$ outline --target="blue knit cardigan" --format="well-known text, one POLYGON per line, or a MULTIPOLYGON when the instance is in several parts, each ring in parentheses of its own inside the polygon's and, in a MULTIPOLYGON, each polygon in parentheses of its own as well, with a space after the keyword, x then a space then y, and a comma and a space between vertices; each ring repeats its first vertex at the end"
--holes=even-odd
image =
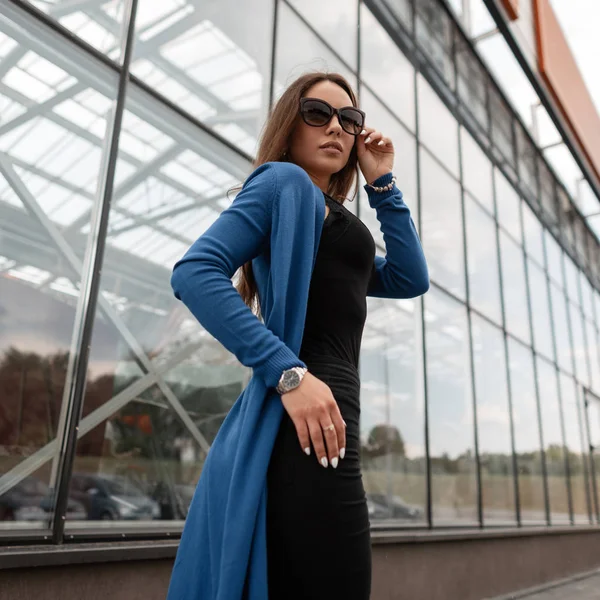
MULTIPOLYGON (((284 410, 279 396, 274 389, 283 370, 297 365, 306 366, 298 357, 302 341, 309 287, 325 215, 324 195, 299 166, 279 162, 263 164, 250 175, 232 203, 175 265, 171 281, 176 297, 183 301, 204 328, 253 372, 253 376, 229 412, 210 449, 188 513, 172 573, 167 600, 267 600, 266 471, 284 410), (230 281, 238 267, 251 260, 257 285, 264 325, 244 303, 230 281)), ((370 206, 376 209, 386 247, 386 258, 375 257, 376 276, 368 295, 389 298, 407 298, 425 294, 429 285, 428 271, 417 233, 400 191, 395 185, 390 192, 377 193, 366 187, 370 206)), ((373 182, 379 186, 392 182, 390 173, 373 182)))

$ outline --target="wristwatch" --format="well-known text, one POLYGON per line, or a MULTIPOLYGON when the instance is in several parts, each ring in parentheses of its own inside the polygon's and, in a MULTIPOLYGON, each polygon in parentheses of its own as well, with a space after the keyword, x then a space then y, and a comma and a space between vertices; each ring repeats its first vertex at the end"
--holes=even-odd
POLYGON ((283 371, 278 384, 276 387, 276 391, 281 395, 289 392, 299 386, 308 369, 303 367, 298 366, 283 371))

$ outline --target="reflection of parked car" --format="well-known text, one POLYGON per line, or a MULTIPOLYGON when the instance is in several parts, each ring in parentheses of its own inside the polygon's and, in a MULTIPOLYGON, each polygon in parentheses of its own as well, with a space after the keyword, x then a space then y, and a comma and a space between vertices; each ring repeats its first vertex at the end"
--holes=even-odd
POLYGON ((72 477, 71 490, 71 495, 83 504, 87 512, 87 518, 93 520, 149 520, 160 517, 160 509, 157 503, 149 497, 139 488, 128 479, 120 476, 108 476, 81 474, 74 473, 72 477))
MULTIPOLYGON (((9 521, 45 521, 50 518, 53 508, 54 494, 47 484, 35 477, 29 476, 22 480, 0 497, 0 520, 9 521)), ((66 518, 70 520, 85 519, 86 513, 83 505, 70 497, 68 501, 66 518)))
POLYGON ((424 518, 424 512, 418 507, 412 506, 408 504, 401 498, 397 496, 388 497, 386 494, 367 494, 367 502, 370 519, 393 519, 420 520, 424 518))

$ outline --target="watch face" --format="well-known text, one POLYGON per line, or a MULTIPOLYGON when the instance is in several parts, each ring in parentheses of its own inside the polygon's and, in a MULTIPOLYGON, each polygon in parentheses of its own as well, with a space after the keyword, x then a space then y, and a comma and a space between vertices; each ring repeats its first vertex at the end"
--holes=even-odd
POLYGON ((298 386, 300 381, 300 377, 296 371, 289 371, 284 374, 283 384, 286 388, 291 389, 298 386))

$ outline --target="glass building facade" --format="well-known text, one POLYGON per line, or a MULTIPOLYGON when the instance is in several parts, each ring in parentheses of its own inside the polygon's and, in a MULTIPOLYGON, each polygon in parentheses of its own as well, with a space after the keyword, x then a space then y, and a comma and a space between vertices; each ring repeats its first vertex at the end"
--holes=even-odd
MULTIPOLYGON (((369 299, 361 356, 363 476, 373 528, 597 524, 600 432, 600 250, 567 190, 482 62, 449 6, 439 0, 195 0, 7 1, 0 4, 0 539, 69 541, 97 535, 121 540, 137 534, 157 538, 179 533, 207 452, 227 412, 252 374, 201 327, 172 295, 169 280, 173 264, 232 201, 226 192, 249 174, 260 131, 273 101, 299 73, 323 69, 342 73, 356 87, 369 124, 393 138, 397 152, 394 170, 421 236, 433 285, 424 297, 411 300, 369 299)), ((363 193, 345 205, 370 227, 382 256, 386 253, 378 222, 363 193)))

